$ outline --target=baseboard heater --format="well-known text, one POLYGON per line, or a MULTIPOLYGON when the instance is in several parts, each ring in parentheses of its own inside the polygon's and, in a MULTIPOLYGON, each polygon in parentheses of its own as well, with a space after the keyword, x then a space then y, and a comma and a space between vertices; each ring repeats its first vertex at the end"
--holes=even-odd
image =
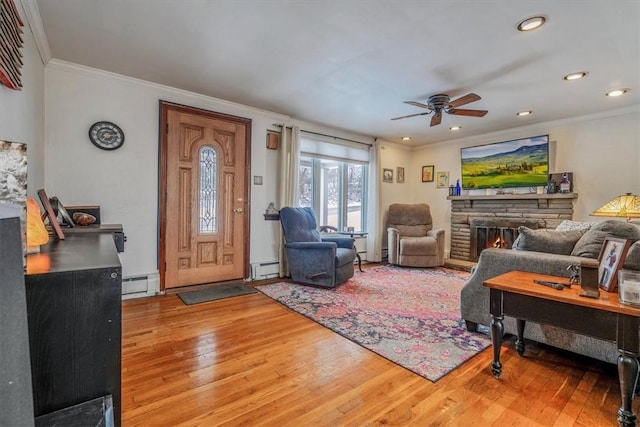
POLYGON ((251 266, 251 280, 260 280, 279 277, 279 261, 268 261, 270 262, 252 263, 251 266))
POLYGON ((145 275, 127 277, 122 279, 122 293, 123 299, 155 295, 159 292, 159 275, 156 273, 145 275))

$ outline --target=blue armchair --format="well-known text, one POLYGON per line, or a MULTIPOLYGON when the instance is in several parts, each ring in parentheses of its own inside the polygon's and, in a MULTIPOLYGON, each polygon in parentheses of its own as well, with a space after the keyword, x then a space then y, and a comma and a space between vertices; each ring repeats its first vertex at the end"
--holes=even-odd
POLYGON ((348 237, 326 237, 322 238, 318 230, 315 215, 311 208, 297 208, 285 207, 280 210, 280 218, 285 238, 285 249, 292 281, 324 287, 336 287, 343 283, 354 275, 354 261, 355 257, 354 240, 348 237))

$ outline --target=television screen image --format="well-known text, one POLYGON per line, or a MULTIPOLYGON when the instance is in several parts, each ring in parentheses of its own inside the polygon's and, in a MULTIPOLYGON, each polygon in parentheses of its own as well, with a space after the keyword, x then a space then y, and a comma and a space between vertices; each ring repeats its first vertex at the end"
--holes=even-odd
POLYGON ((549 135, 542 135, 533 137, 478 146, 461 148, 461 169, 462 187, 468 189, 523 187, 530 187, 545 186, 548 180, 549 162, 549 135))

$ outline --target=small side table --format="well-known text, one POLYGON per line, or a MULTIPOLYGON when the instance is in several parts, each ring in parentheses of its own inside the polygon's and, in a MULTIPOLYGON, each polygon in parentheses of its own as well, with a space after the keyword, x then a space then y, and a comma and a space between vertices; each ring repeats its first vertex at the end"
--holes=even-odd
MULTIPOLYGON (((368 235, 368 233, 366 232, 344 231, 336 231, 335 234, 346 235, 350 236, 351 238, 358 237, 363 237, 368 235)), ((358 262, 358 267, 360 272, 363 272, 361 265, 362 265, 362 262, 360 254, 358 252, 354 241, 354 248, 358 262)))

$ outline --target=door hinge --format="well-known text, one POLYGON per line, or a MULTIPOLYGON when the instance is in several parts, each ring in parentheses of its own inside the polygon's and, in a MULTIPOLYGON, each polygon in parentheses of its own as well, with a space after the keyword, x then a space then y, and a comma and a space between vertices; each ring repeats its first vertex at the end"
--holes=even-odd
POLYGON ((168 263, 164 262, 164 270, 166 273, 167 269, 167 264, 168 263))
POLYGON ((169 131, 169 125, 170 124, 166 123, 166 131, 167 135, 169 131))

